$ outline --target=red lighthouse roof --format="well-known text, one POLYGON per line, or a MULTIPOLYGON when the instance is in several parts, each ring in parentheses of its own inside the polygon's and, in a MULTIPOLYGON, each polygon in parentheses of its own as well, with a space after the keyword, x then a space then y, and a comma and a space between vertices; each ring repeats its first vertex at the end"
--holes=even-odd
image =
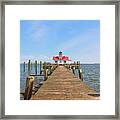
POLYGON ((61 51, 60 53, 59 51, 59 55, 57 56, 53 56, 53 60, 56 61, 62 60, 63 61, 71 61, 68 56, 63 56, 61 51))

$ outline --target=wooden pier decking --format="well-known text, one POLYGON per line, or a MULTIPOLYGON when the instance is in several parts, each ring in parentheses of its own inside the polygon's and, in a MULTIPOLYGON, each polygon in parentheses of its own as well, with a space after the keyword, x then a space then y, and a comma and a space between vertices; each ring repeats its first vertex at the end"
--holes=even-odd
POLYGON ((81 80, 73 74, 70 70, 65 67, 61 65, 62 66, 58 66, 43 84, 33 96, 32 94, 31 100, 87 100, 85 99, 90 100, 98 99, 98 97, 95 97, 87 94, 95 94, 96 92, 95 90, 91 88, 87 85, 81 80))

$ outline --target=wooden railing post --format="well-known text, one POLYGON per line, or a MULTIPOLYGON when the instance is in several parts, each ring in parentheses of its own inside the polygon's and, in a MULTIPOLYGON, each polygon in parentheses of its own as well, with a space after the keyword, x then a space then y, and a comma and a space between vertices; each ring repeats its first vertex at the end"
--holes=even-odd
POLYGON ((75 63, 75 69, 77 69, 77 63, 75 63))
POLYGON ((31 69, 32 71, 32 66, 33 66, 31 61, 31 69))
POLYGON ((29 59, 28 66, 28 73, 30 73, 30 61, 29 59))
POLYGON ((51 71, 52 73, 54 70, 54 68, 52 64, 51 71))
POLYGON ((50 66, 50 76, 52 73, 52 66, 50 66))
POLYGON ((68 69, 70 69, 70 66, 68 64, 68 69))
POLYGON ((82 82, 83 80, 83 74, 82 69, 80 69, 81 77, 82 82))
POLYGON ((72 69, 74 76, 75 74, 75 67, 73 65, 72 69))
POLYGON ((25 63, 24 61, 23 71, 25 72, 25 63))
POLYGON ((82 69, 78 69, 79 78, 83 81, 83 78, 82 69))
POLYGON ((80 70, 79 68, 78 71, 79 79, 81 79, 81 75, 80 70))
POLYGON ((40 61, 40 76, 42 73, 42 61, 40 61))
POLYGON ((45 62, 44 64, 44 79, 46 82, 47 78, 47 67, 45 62))
POLYGON ((78 61, 78 67, 80 70, 80 61, 78 61))
POLYGON ((48 69, 48 75, 51 75, 51 64, 49 64, 48 69))
POLYGON ((53 65, 53 72, 55 69, 55 65, 53 65))
POLYGON ((79 61, 77 61, 77 69, 79 69, 79 61))
POLYGON ((37 59, 35 62, 35 73, 37 76, 37 59))
POLYGON ((34 78, 33 76, 28 76, 30 77, 27 77, 26 81, 26 85, 24 97, 25 100, 29 100, 30 99, 32 95, 32 91, 34 78))

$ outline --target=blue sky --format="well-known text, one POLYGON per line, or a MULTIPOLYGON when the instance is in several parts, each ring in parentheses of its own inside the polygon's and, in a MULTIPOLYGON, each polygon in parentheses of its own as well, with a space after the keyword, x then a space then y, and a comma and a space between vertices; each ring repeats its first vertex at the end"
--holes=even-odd
POLYGON ((100 61, 100 21, 98 20, 21 20, 20 23, 20 60, 21 62, 26 61, 28 61, 28 59, 35 60, 50 61, 51 63, 52 57, 52 56, 57 55, 59 51, 62 51, 64 55, 65 55, 69 56, 71 60, 75 61, 79 60, 82 63, 99 63, 100 61))

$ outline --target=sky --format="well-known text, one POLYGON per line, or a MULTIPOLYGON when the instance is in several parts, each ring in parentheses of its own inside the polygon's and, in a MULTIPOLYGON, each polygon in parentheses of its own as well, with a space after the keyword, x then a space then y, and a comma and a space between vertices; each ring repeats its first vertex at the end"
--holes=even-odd
POLYGON ((27 62, 29 59, 33 61, 38 60, 50 62, 52 62, 52 57, 58 54, 59 51, 62 51, 64 55, 69 56, 72 61, 79 61, 82 63, 99 63, 100 61, 100 21, 98 20, 21 20, 20 23, 20 62, 27 62))

